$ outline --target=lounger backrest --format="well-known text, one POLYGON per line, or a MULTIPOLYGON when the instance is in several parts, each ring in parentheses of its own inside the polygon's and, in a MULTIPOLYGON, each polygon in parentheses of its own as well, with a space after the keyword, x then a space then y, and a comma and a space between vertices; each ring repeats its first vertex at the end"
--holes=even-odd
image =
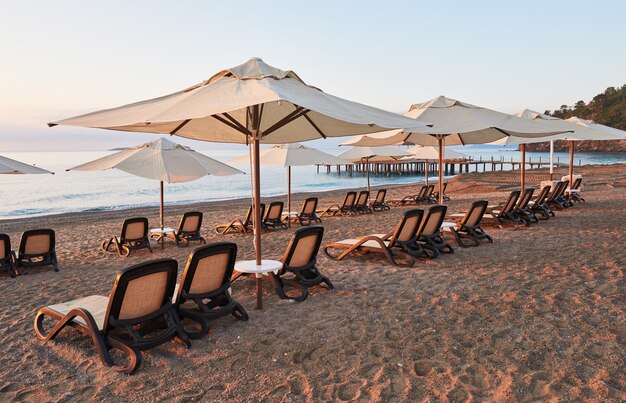
POLYGON ((444 195, 447 188, 447 182, 444 182, 443 184, 442 193, 444 193, 444 195))
POLYGON ((183 233, 187 234, 196 233, 200 231, 203 217, 203 212, 191 211, 193 212, 185 212, 182 217, 178 227, 178 233, 183 233))
POLYGON ((8 256, 9 256, 11 249, 10 239, 9 235, 5 234, 0 234, 0 261, 8 256))
POLYGON ((582 178, 580 177, 576 179, 575 179, 572 187, 570 188, 575 189, 579 189, 581 185, 582 181, 582 178))
MULTIPOLYGON (((253 222, 253 206, 250 206, 246 214, 246 216, 244 222, 245 225, 251 225, 253 222)), ((265 212, 265 204, 261 202, 260 207, 260 213, 261 219, 263 219, 265 212)))
POLYGON ((542 205, 547 197, 547 196, 551 189, 551 187, 552 186, 548 185, 544 187, 543 187, 535 200, 535 205, 542 205))
POLYGON ((292 268, 306 267, 312 263, 316 257, 323 238, 324 228, 321 226, 311 226, 304 228, 298 229, 295 233, 288 246, 282 260, 285 265, 292 268))
POLYGON ((420 229, 418 231, 418 235, 433 236, 440 232, 441 226, 444 220, 447 209, 446 205, 437 205, 430 208, 426 217, 422 222, 420 229))
POLYGON ((422 186, 421 186, 420 190, 417 196, 417 198, 421 198, 425 196, 428 190, 428 185, 424 185, 422 186))
POLYGON ((182 303, 181 296, 184 293, 192 295, 197 294, 204 294, 219 290, 222 287, 229 284, 234 268, 237 252, 237 244, 230 242, 220 242, 202 246, 194 250, 189 257, 184 272, 183 272, 178 293, 177 302, 182 303))
POLYGON ((283 202, 277 201, 275 202, 271 202, 267 211, 266 218, 265 216, 265 221, 269 220, 273 221, 281 219, 282 215, 283 207, 283 202))
POLYGON ((300 213, 300 215, 309 215, 315 213, 316 211, 317 206, 318 202, 318 198, 316 197, 311 197, 306 199, 302 206, 300 213))
POLYGON ((500 212, 500 216, 501 215, 507 214, 511 212, 515 206, 520 196, 521 191, 517 190, 511 192, 503 207, 500 212))
POLYGON ((469 227, 475 227, 479 226, 483 216, 485 213, 488 205, 488 201, 483 200, 479 200, 473 202, 460 224, 469 227))
POLYGON ((356 192, 352 191, 348 192, 347 193, 342 204, 342 208, 348 208, 353 207, 356 199, 356 192))
POLYGON ((110 296, 104 327, 105 332, 109 330, 111 321, 130 321, 149 316, 156 313, 170 302, 176 283, 178 261, 169 258, 151 261, 133 266, 122 271, 117 277, 110 296))
POLYGON ((145 239, 148 235, 148 219, 144 217, 136 217, 134 218, 126 219, 123 224, 121 234, 121 242, 128 241, 141 240, 145 239))
POLYGON ((390 242, 390 248, 397 242, 408 242, 415 239, 416 235, 424 214, 424 210, 420 209, 410 209, 405 212, 402 219, 396 228, 390 242))
POLYGON ((520 209, 525 209, 532 198, 534 192, 534 188, 529 188, 525 189, 524 193, 517 204, 517 208, 520 209))
POLYGON ((53 230, 49 229, 37 229, 33 230, 25 231, 22 235, 20 243, 19 252, 20 255, 44 255, 55 249, 55 234, 53 230))
POLYGON ((361 191, 355 204, 357 206, 364 206, 366 205, 369 198, 369 191, 361 191))
POLYGON ((558 194, 557 197, 562 197, 569 185, 569 180, 564 180, 562 184, 558 194))
POLYGON ((384 202, 386 195, 386 189, 379 189, 377 193, 375 202, 379 204, 385 203, 384 202))
POLYGON ((431 197, 434 190, 434 186, 435 185, 431 184, 429 185, 428 186, 426 192, 424 196, 425 197, 431 197))

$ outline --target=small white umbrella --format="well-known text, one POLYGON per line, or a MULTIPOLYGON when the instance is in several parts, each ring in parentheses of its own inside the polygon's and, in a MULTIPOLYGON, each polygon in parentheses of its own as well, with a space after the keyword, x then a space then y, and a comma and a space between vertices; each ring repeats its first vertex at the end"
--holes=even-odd
POLYGON ((243 172, 228 165, 208 157, 189 148, 160 137, 159 139, 103 157, 98 159, 66 170, 87 171, 93 171, 110 169, 114 168, 144 178, 160 181, 160 221, 161 229, 164 229, 164 182, 177 183, 195 180, 207 175, 224 176, 243 173, 243 172))
POLYGON ((369 162, 382 162, 392 160, 397 160, 406 156, 410 156, 410 153, 398 149, 393 147, 382 147, 354 147, 338 155, 339 158, 354 162, 365 162, 366 166, 367 182, 367 190, 370 191, 370 179, 369 162))
POLYGON ((41 168, 39 168, 33 165, 29 165, 0 155, 0 174, 54 174, 54 173, 41 168))
MULTIPOLYGON (((277 145, 260 151, 260 160, 261 164, 287 167, 288 194, 287 207, 289 214, 291 211, 291 166, 304 166, 318 164, 343 165, 347 161, 332 155, 298 143, 277 145)), ((228 162, 235 164, 249 163, 249 155, 243 155, 228 162)))
MULTIPOLYGON (((439 150, 433 146, 418 146, 407 149, 408 152, 412 154, 411 156, 403 157, 402 160, 424 160, 427 165, 429 161, 438 160, 439 156, 439 150)), ((464 154, 451 149, 448 147, 444 147, 443 152, 443 160, 461 160, 469 158, 464 154)), ((427 186, 429 183, 428 166, 426 166, 425 173, 425 182, 427 186)))

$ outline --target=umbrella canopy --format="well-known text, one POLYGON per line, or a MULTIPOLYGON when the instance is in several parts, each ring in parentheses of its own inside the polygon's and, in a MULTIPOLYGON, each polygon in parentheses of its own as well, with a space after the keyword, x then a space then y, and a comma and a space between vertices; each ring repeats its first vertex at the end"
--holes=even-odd
POLYGON ((207 80, 181 91, 158 98, 49 123, 49 125, 65 125, 131 131, 171 134, 193 139, 232 143, 248 143, 252 136, 247 123, 251 123, 249 106, 257 106, 259 110, 258 134, 260 142, 277 144, 306 141, 318 138, 333 137, 377 132, 391 128, 426 128, 425 124, 393 113, 336 97, 306 84, 292 71, 284 71, 268 65, 258 58, 254 58, 241 65, 219 72, 207 80))
MULTIPOLYGON (((437 160, 439 156, 439 152, 437 148, 433 146, 419 146, 406 149, 412 155, 401 159, 406 160, 415 159, 420 160, 437 160)), ((465 159, 469 158, 469 156, 451 149, 449 147, 445 147, 443 151, 443 156, 444 160, 461 159, 465 159)))
POLYGON ((578 125, 596 130, 596 131, 605 132, 619 137, 619 139, 626 139, 626 131, 625 131, 608 126, 596 123, 591 120, 587 120, 576 117, 572 117, 565 120, 578 125))
POLYGON ((189 148, 160 137, 160 139, 115 153, 87 163, 71 168, 66 170, 87 171, 105 170, 114 168, 137 176, 160 181, 160 218, 161 230, 164 226, 164 209, 163 182, 174 183, 185 182, 195 180, 207 175, 226 176, 244 172, 199 153, 189 148))
POLYGON ((0 156, 0 174, 53 174, 55 173, 37 167, 35 166, 26 164, 6 157, 0 156))
POLYGON ((260 218, 260 206, 259 143, 263 142, 276 144, 297 142, 318 138, 349 136, 377 132, 390 129, 410 128, 415 131, 426 128, 424 124, 399 115, 332 96, 304 83, 295 72, 281 70, 268 65, 257 57, 243 64, 217 73, 207 80, 182 91, 159 98, 50 123, 51 127, 58 124, 119 130, 170 134, 200 140, 218 142, 252 143, 254 224, 255 261, 258 266, 262 264, 260 218))
MULTIPOLYGON (((295 166, 302 166, 318 164, 341 165, 347 162, 342 159, 332 155, 298 143, 277 145, 260 151, 261 164, 286 167, 295 166)), ((230 161, 230 163, 240 164, 249 162, 249 155, 244 155, 230 161)))
POLYGON ((67 170, 92 171, 111 169, 115 168, 134 175, 150 179, 171 183, 185 182, 195 180, 207 175, 225 176, 243 173, 243 172, 228 165, 208 157, 189 148, 163 138, 160 138, 151 142, 112 154, 104 157, 69 169, 67 170))

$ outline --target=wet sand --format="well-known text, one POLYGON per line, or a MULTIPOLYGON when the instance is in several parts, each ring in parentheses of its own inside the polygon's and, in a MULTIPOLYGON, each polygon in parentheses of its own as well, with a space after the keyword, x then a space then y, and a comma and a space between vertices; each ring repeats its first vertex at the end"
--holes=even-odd
MULTIPOLYGON (((33 319, 39 307, 93 294, 107 295, 118 272, 125 267, 153 258, 172 257, 178 260, 180 273, 192 248, 177 248, 171 241, 151 254, 142 250, 125 259, 99 251, 100 241, 119 232, 123 218, 145 214, 155 228, 159 218, 157 208, 96 213, 80 213, 0 222, 0 232, 9 233, 16 249, 21 231, 37 227, 55 228, 61 272, 38 268, 16 279, 0 274, 0 343, 0 400, 75 401, 235 400, 240 401, 398 400, 445 401, 488 400, 540 401, 553 400, 626 400, 626 262, 624 226, 626 222, 626 165, 576 168, 585 178, 585 203, 557 213, 557 217, 520 230, 486 227, 495 243, 464 249, 431 261, 418 261, 413 268, 395 268, 378 256, 353 257, 337 263, 320 253, 317 267, 333 281, 336 290, 314 289, 303 303, 280 301, 267 281, 263 311, 255 310, 254 281, 243 277, 233 284, 233 297, 246 307, 251 320, 241 323, 228 316, 213 323, 209 336, 193 342, 191 350, 171 342, 143 353, 143 363, 134 376, 120 374, 102 365, 89 339, 70 328, 45 346, 34 336, 33 319)), ((468 173, 449 181, 449 212, 463 212, 474 199, 502 202, 510 190, 518 187, 518 172, 468 173)), ((215 225, 244 214, 250 200, 167 208, 166 225, 175 226, 183 210, 200 208, 205 214, 203 232, 208 242, 231 240, 239 245, 238 259, 253 259, 252 235, 219 236, 213 232, 215 225)), ((406 206, 365 216, 324 219, 325 242, 393 230, 406 206)), ((263 257, 279 259, 296 227, 263 235, 263 257)), ((341 200, 345 190, 320 194, 320 208, 341 200)), ((389 188, 388 199, 416 192, 415 185, 389 188)), ((547 176, 546 170, 528 171, 527 185, 536 184, 547 176)), ((295 195, 294 209, 309 195, 295 195)))

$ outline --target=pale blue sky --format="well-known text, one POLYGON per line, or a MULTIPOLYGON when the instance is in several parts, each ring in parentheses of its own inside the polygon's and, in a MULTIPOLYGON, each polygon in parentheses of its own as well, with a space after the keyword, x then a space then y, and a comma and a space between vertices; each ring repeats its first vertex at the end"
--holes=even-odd
MULTIPOLYGON (((530 1, 520 2, 474 1, 326 1, 304 2, 289 1, 239 2, 177 1, 0 1, 0 55, 0 150, 99 149, 137 144, 152 137, 148 135, 60 127, 49 129, 44 125, 48 121, 167 94, 204 80, 219 70, 242 63, 252 56, 262 57, 270 65, 295 71, 308 83, 339 96, 404 114, 410 105, 441 94, 510 113, 526 107, 542 111, 581 100, 587 101, 606 87, 624 85, 626 68, 626 1, 530 1)), ((206 149, 208 145, 195 143, 193 147, 206 149)))

